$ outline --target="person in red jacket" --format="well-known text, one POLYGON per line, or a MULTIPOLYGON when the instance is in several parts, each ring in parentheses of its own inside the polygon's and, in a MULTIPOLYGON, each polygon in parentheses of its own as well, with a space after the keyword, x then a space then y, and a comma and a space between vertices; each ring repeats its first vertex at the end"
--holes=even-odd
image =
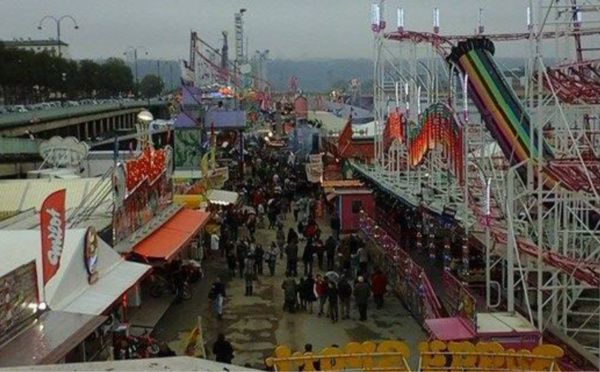
POLYGON ((381 309, 383 305, 384 299, 384 294, 386 293, 387 281, 385 276, 380 269, 376 269, 374 273, 372 274, 371 279, 371 287, 374 299, 377 309, 381 309))
POLYGON ((324 280, 321 275, 317 275, 314 285, 314 293, 319 302, 319 310, 318 317, 323 316, 324 312, 325 303, 327 299, 327 291, 328 287, 327 278, 326 276, 324 280))

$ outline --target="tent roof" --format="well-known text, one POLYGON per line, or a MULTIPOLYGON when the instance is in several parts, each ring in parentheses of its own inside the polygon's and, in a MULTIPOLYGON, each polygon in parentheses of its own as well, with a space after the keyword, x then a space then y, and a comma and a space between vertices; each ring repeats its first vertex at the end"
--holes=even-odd
POLYGON ((33 208, 39 211, 43 202, 48 195, 55 191, 62 189, 66 189, 66 195, 65 208, 70 209, 79 206, 87 194, 93 190, 100 182, 111 182, 109 178, 103 181, 98 177, 93 178, 67 179, 38 179, 10 180, 0 181, 0 195, 2 195, 2 202, 0 205, 0 211, 14 212, 15 211, 24 211, 33 208))
POLYGON ((238 193, 224 190, 209 190, 207 197, 210 203, 224 205, 235 204, 238 200, 238 193))
MULTIPOLYGON (((100 314, 122 294, 138 281, 151 267, 146 265, 127 262, 106 243, 99 238, 98 274, 99 280, 93 284, 88 284, 88 275, 84 260, 84 242, 87 229, 66 230, 64 245, 59 270, 46 286, 46 301, 52 310, 60 310, 90 314, 100 314)), ((34 230, 0 230, 0 254, 3 258, 0 262, 0 277, 18 267, 35 259, 38 279, 38 291, 42 289, 41 244, 40 229, 34 230)), ((38 295, 43 298, 42 293, 38 295)))
POLYGON ((180 356, 182 357, 155 358, 131 360, 121 360, 96 362, 65 364, 43 365, 28 367, 10 368, 11 371, 109 371, 163 371, 167 370, 180 371, 222 371, 226 370, 245 371, 256 371, 255 369, 238 366, 234 366, 205 359, 180 356))

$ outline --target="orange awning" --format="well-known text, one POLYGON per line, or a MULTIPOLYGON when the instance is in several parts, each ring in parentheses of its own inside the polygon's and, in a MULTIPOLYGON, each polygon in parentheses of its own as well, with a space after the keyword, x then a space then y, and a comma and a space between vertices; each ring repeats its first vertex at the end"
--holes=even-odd
POLYGON ((199 231, 202 227, 206 225, 210 217, 210 213, 202 211, 186 209, 182 209, 172 217, 154 232, 135 246, 133 252, 151 259, 159 259, 170 260, 180 249, 188 244, 199 231))

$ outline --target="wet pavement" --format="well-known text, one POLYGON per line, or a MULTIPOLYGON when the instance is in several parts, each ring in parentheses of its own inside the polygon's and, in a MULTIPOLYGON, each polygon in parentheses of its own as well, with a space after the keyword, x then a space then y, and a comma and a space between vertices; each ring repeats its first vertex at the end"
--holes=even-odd
MULTIPOLYGON (((391 339, 405 341, 413 352, 409 361, 412 366, 416 366, 417 360, 414 354, 417 343, 426 339, 426 335, 419 324, 414 320, 399 300, 391 294, 386 295, 384 309, 376 310, 373 302, 369 306, 369 319, 364 322, 358 322, 358 312, 354 304, 351 309, 351 319, 332 323, 331 319, 304 312, 288 313, 283 311, 283 294, 281 284, 285 277, 285 258, 277 261, 275 277, 260 276, 255 283, 253 296, 245 296, 244 279, 229 277, 225 260, 220 257, 213 257, 206 260, 203 264, 206 278, 192 286, 193 295, 191 300, 178 304, 173 304, 157 324, 153 334, 156 338, 167 341, 171 347, 178 355, 182 355, 185 340, 198 321, 198 316, 202 317, 202 330, 209 359, 215 359, 210 350, 219 333, 223 333, 233 346, 235 357, 232 363, 242 366, 247 363, 256 368, 263 369, 265 358, 273 355, 274 348, 278 345, 285 344, 293 350, 303 350, 305 343, 313 343, 315 352, 333 344, 342 346, 351 341, 361 341, 391 339), (208 296, 210 285, 218 275, 226 282, 227 296, 224 303, 223 320, 218 320, 214 314, 208 296)), ((257 241, 267 247, 275 238, 275 230, 259 229, 255 235, 257 241)), ((329 235, 328 223, 323 220, 317 221, 323 231, 322 237, 324 241, 329 235)), ((293 223, 293 216, 289 215, 283 226, 286 232, 293 223)), ((300 261, 298 269, 300 274, 304 268, 300 261)), ((315 273, 322 273, 315 263, 315 273)), ((299 246, 301 254, 304 246, 302 241, 299 246)), ((264 271, 269 272, 265 264, 264 271)))

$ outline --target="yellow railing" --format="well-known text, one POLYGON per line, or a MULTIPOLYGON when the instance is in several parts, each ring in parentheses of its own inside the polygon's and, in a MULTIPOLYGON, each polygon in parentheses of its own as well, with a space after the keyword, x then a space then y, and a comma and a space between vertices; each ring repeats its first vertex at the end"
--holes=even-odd
MULTIPOLYGON (((475 344, 467 341, 461 342, 450 342, 433 341, 419 343, 419 363, 417 371, 443 371, 447 372, 466 371, 560 371, 555 361, 563 355, 563 349, 553 345, 540 345, 532 350, 505 350, 499 343, 482 341, 475 344)), ((293 351, 283 344, 275 349, 275 356, 266 359, 267 366, 273 367, 275 371, 317 371, 328 371, 355 370, 362 371, 412 371, 407 361, 411 353, 410 349, 404 342, 391 340, 378 342, 368 341, 362 343, 350 342, 342 348, 336 345, 324 348, 318 353, 293 351)))
POLYGON ((512 349, 506 350, 499 342, 483 341, 473 343, 468 341, 456 342, 444 342, 435 340, 428 342, 421 342, 418 346, 420 357, 418 371, 481 371, 485 370, 504 371, 559 371, 555 361, 564 355, 564 351, 558 346, 547 344, 538 345, 532 350, 517 350, 512 349))

